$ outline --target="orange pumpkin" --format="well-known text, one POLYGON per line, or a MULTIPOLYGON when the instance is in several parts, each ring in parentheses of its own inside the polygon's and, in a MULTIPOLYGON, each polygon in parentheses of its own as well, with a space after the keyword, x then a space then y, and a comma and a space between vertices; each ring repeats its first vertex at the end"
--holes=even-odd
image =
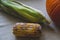
POLYGON ((55 24, 55 25, 60 27, 60 0, 46 0, 46 6, 47 12, 52 20, 55 24))

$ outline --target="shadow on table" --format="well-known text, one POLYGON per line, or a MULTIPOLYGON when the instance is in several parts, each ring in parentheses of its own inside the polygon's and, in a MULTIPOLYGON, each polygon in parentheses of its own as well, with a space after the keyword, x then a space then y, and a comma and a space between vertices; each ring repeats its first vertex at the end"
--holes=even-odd
POLYGON ((45 38, 43 34, 39 37, 16 37, 16 40, 45 40, 45 38))

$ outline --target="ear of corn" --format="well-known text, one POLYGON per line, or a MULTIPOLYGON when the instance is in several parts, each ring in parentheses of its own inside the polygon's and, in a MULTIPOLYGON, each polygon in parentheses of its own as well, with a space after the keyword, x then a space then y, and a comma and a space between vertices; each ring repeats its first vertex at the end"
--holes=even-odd
POLYGON ((26 21, 26 19, 24 19, 20 16, 22 15, 17 14, 14 10, 10 10, 12 9, 6 7, 3 5, 1 5, 1 7, 3 10, 3 12, 7 13, 9 15, 18 19, 20 19, 25 22, 25 20, 27 23, 28 21, 29 20, 26 21), (7 10, 8 10, 8 11, 7 12, 7 10), (11 14, 10 15, 10 13, 11 13, 11 14))
POLYGON ((13 34, 17 37, 28 37, 26 36, 31 37, 40 37, 41 35, 41 28, 40 24, 30 23, 16 23, 13 28, 13 34))
POLYGON ((3 10, 11 15, 16 16, 19 18, 21 17, 22 18, 24 19, 22 20, 26 19, 26 21, 31 22, 43 24, 45 23, 49 24, 49 20, 48 22, 45 17, 41 14, 42 13, 38 11, 25 5, 21 3, 16 1, 12 1, 8 0, 9 1, 5 0, 1 0, 1 3, 0 4, 4 6, 1 6, 3 10), (12 13, 15 11, 17 13, 12 13), (11 8, 12 11, 10 11, 11 8), (17 16, 17 14, 18 14, 18 15, 17 16))

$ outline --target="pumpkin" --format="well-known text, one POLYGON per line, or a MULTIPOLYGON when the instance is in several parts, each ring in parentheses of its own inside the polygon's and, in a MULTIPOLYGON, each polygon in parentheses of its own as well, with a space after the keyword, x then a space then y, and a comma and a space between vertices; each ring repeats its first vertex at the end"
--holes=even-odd
POLYGON ((55 25, 60 27, 60 0, 46 0, 46 9, 48 14, 52 20, 55 24, 55 25))

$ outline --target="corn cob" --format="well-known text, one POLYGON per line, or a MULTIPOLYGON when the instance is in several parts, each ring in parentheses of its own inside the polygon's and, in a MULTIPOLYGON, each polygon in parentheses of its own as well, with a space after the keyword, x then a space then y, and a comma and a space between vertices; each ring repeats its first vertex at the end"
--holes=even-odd
POLYGON ((20 19, 20 21, 25 21, 23 22, 27 21, 25 22, 28 22, 28 20, 26 21, 26 19, 24 19, 20 16, 22 15, 16 14, 16 12, 15 11, 10 9, 11 8, 4 7, 6 6, 1 5, 1 7, 3 10, 3 12, 7 13, 9 15, 14 17, 18 19, 20 19), (8 10, 8 11, 7 12, 7 10, 8 10), (11 13, 11 14, 10 15, 10 13, 11 13))
POLYGON ((8 13, 12 15, 13 11, 12 11, 12 13, 9 13, 10 12, 10 9, 15 11, 16 13, 13 14, 13 16, 17 16, 18 18, 22 17, 23 19, 26 19, 28 22, 40 23, 40 24, 44 24, 45 23, 49 24, 49 21, 48 20, 46 20, 46 18, 44 17, 44 15, 41 14, 42 13, 34 9, 34 8, 30 8, 29 6, 27 6, 21 3, 16 1, 10 1, 10 0, 1 0, 1 3, 0 4, 3 5, 3 6, 0 6, 3 7, 4 11, 6 11, 8 13), (4 8, 5 7, 5 9, 4 8), (4 7, 3 7, 4 6, 4 7), (7 9, 8 9, 8 10, 7 9), (18 14, 18 15, 17 15, 18 14))
POLYGON ((37 37, 41 35, 41 28, 40 24, 32 23, 16 23, 13 28, 13 34, 17 37, 27 37, 25 36, 31 37, 29 36, 33 37, 37 37))

